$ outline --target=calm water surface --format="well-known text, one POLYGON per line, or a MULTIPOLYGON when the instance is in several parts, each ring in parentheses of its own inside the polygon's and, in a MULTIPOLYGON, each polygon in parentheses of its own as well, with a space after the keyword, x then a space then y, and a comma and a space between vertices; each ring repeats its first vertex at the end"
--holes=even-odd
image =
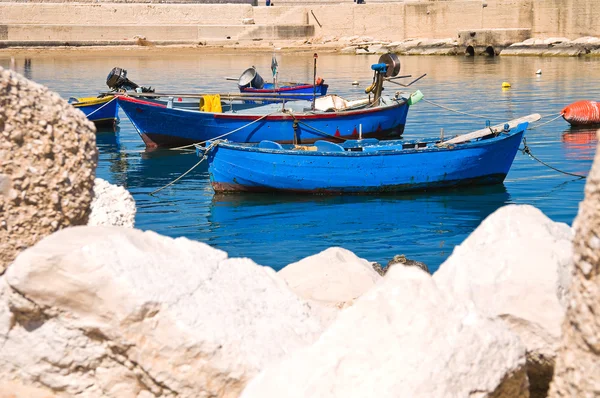
MULTIPOLYGON (((344 247, 367 259, 384 263, 398 253, 426 262, 433 271, 450 255, 454 247, 465 239, 491 212, 506 204, 532 204, 554 220, 571 224, 583 195, 584 181, 558 174, 519 152, 504 185, 439 192, 383 196, 326 196, 214 195, 210 187, 206 165, 199 167, 188 177, 154 197, 147 194, 168 183, 197 162, 195 155, 162 151, 148 152, 128 119, 122 114, 118 132, 99 132, 97 136, 100 157, 97 175, 111 182, 125 186, 133 195, 138 205, 136 227, 174 237, 183 236, 221 248, 233 257, 243 256, 276 269, 332 246, 344 247)), ((599 99, 600 59, 524 58, 402 57, 402 74, 429 75, 413 87, 420 89, 427 99, 453 108, 487 117, 494 123, 537 112, 543 115, 556 114, 565 105, 580 99, 599 99), (502 81, 511 82, 512 90, 501 90, 502 81), (542 69, 543 75, 535 76, 536 69, 542 69)), ((23 68, 24 55, 16 57, 16 70, 59 93, 64 97, 93 95, 105 89, 105 77, 114 65, 127 69, 132 80, 140 84, 181 92, 214 91, 236 91, 235 82, 225 80, 226 75, 236 77, 248 66, 255 65, 265 79, 270 75, 270 54, 163 54, 130 55, 61 55, 43 54, 31 56, 31 67, 23 68)), ((527 132, 527 143, 535 156, 560 169, 573 173, 588 174, 596 146, 594 130, 574 130, 560 119, 527 132)), ((318 72, 330 85, 330 92, 358 97, 371 80, 370 65, 378 61, 378 56, 350 56, 320 54, 318 72), (354 79, 362 83, 358 88, 350 84, 354 79)), ((437 137, 442 126, 447 136, 482 128, 486 120, 456 114, 422 102, 410 109, 404 137, 408 138, 437 137)), ((283 54, 278 56, 281 79, 310 81, 312 77, 312 54, 283 54)), ((9 67, 10 54, 0 54, 0 66, 9 67)), ((397 86, 388 85, 388 91, 395 91, 397 86)))

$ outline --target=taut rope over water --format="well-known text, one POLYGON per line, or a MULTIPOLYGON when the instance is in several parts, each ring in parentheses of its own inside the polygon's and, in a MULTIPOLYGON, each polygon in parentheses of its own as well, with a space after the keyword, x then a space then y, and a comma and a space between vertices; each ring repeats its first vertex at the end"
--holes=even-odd
POLYGON ((261 120, 265 119, 265 118, 281 111, 278 110, 262 116, 258 119, 254 120, 247 124, 222 135, 212 138, 212 139, 183 146, 174 148, 170 148, 170 150, 180 150, 198 146, 198 145, 202 145, 209 141, 214 141, 234 133, 243 129, 261 120))
POLYGON ((155 194, 172 185, 184 177, 188 174, 203 162, 207 157, 207 155, 212 148, 216 146, 222 141, 218 140, 213 142, 206 148, 198 146, 196 148, 204 150, 205 152, 202 158, 194 165, 184 173, 169 183, 162 187, 154 191, 149 194, 151 196, 155 194))
POLYGON ((525 137, 523 140, 524 147, 523 149, 519 148, 523 154, 527 154, 528 155, 533 159, 539 162, 549 168, 558 172, 566 175, 570 175, 581 179, 582 178, 587 178, 587 176, 563 171, 556 168, 546 163, 534 156, 531 152, 530 148, 527 146, 525 137))
MULTIPOLYGON (((460 111, 448 107, 440 104, 438 104, 424 98, 422 100, 432 105, 448 111, 472 117, 490 120, 500 120, 499 118, 483 116, 460 111)), ((542 126, 550 123, 563 116, 562 112, 558 112, 560 113, 555 113, 542 116, 542 118, 546 117, 557 116, 546 122, 540 124, 536 126, 528 128, 528 130, 532 130, 538 128, 542 126)))

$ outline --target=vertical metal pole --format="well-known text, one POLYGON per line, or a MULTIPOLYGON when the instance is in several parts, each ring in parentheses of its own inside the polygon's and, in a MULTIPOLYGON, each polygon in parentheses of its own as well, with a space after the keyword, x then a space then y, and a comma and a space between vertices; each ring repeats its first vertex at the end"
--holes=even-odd
POLYGON ((314 53, 313 57, 314 57, 313 86, 313 94, 312 107, 311 107, 313 111, 315 110, 316 90, 316 85, 317 65, 317 60, 318 56, 317 53, 314 53))

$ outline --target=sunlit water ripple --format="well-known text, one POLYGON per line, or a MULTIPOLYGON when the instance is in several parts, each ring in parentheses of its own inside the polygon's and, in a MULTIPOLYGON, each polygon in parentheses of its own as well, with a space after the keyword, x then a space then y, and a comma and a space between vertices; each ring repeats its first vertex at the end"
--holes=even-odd
MULTIPOLYGON (((583 195, 584 180, 558 174, 519 152, 504 185, 439 192, 382 196, 332 196, 214 195, 209 184, 206 165, 202 165, 188 177, 154 197, 147 194, 179 176, 198 160, 193 154, 176 154, 169 151, 146 152, 143 143, 123 113, 118 133, 99 132, 97 136, 100 157, 97 176, 130 189, 138 205, 136 227, 175 237, 182 236, 204 242, 227 251, 230 256, 244 256, 276 269, 331 246, 344 247, 367 259, 384 263, 397 253, 426 262, 434 271, 484 218, 499 207, 510 203, 529 204, 537 207, 554 220, 571 224, 583 195)), ((515 58, 403 57, 401 74, 429 74, 415 85, 433 102, 488 118, 494 123, 536 112, 545 115, 557 114, 566 104, 581 99, 595 99, 600 82, 600 59, 550 58, 521 57, 515 58), (512 89, 501 90, 503 80, 512 83, 512 89), (534 73, 542 68, 541 77, 534 73)), ((133 55, 88 54, 74 55, 35 54, 29 69, 23 70, 23 55, 16 59, 18 71, 64 96, 91 96, 104 89, 105 76, 115 66, 126 68, 132 81, 171 91, 236 91, 235 82, 225 81, 224 76, 238 76, 247 66, 256 65, 265 79, 269 76, 270 54, 187 54, 156 53, 133 55)), ((585 175, 590 167, 596 145, 594 129, 573 130, 560 119, 527 133, 527 143, 537 157, 559 169, 585 175)), ((320 54, 318 72, 330 85, 330 92, 359 97, 371 80, 370 64, 377 62, 378 56, 348 56, 320 54), (358 88, 349 83, 355 80, 362 82, 358 88)), ((422 102, 410 109, 405 138, 436 137, 443 126, 446 137, 478 129, 485 125, 485 119, 456 114, 422 102)), ((312 54, 284 54, 278 56, 282 79, 310 81, 312 77, 312 54)), ((0 54, 0 66, 9 67, 9 57, 0 54)), ((396 91, 396 86, 387 85, 388 91, 396 91)))

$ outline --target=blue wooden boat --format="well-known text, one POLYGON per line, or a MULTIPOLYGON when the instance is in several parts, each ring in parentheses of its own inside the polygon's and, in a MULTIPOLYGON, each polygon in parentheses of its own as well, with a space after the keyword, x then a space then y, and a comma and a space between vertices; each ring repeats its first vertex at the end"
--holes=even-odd
POLYGON ((79 98, 71 97, 68 102, 74 107, 82 111, 87 117, 91 121, 98 127, 114 127, 118 121, 118 101, 113 95, 107 95, 109 96, 97 97, 91 97, 79 98))
MULTIPOLYGON (((250 67, 243 72, 238 80, 238 87, 241 93, 250 94, 282 94, 286 96, 288 100, 312 100, 313 96, 321 96, 326 95, 329 86, 323 82, 325 81, 321 78, 316 79, 315 84, 305 83, 299 83, 285 82, 276 84, 272 83, 265 83, 263 79, 257 72, 255 67, 250 67)), ((272 70, 275 76, 277 69, 277 62, 273 56, 272 65, 272 70)))
POLYGON ((268 140, 284 143, 310 143, 324 139, 339 141, 361 135, 368 138, 391 139, 400 137, 403 132, 409 106, 413 99, 398 93, 394 96, 381 96, 384 80, 396 76, 400 70, 400 62, 395 54, 383 54, 378 63, 371 66, 374 73, 373 84, 365 91, 371 95, 367 98, 350 101, 335 95, 327 95, 313 99, 312 104, 302 101, 289 101, 285 98, 273 98, 283 94, 245 94, 203 95, 193 110, 194 103, 182 100, 195 97, 187 94, 172 95, 167 104, 159 99, 170 95, 157 93, 131 94, 118 96, 120 106, 127 115, 148 147, 179 147, 225 137, 233 142, 257 142, 268 140), (279 103, 247 103, 256 100, 263 101, 270 97, 279 103))
MULTIPOLYGON (((456 137, 447 141, 432 139, 413 141, 394 140, 382 142, 374 139, 349 140, 341 144, 320 140, 311 145, 284 145, 266 140, 256 144, 246 144, 215 141, 208 148, 209 175, 214 192, 263 192, 276 191, 325 194, 393 192, 442 188, 466 185, 501 183, 507 175, 529 122, 539 120, 540 115, 534 114, 499 125, 456 137)), ((204 157, 205 148, 198 148, 197 154, 204 157)))
POLYGON ((312 100, 313 94, 319 97, 327 94, 328 85, 323 83, 317 83, 316 85, 305 83, 285 83, 276 87, 273 83, 265 83, 261 89, 250 87, 240 87, 240 92, 248 94, 252 94, 256 93, 261 94, 284 94, 288 100, 312 100))
POLYGON ((203 142, 223 137, 235 142, 257 142, 268 140, 284 143, 310 143, 320 140, 336 140, 341 141, 346 138, 356 138, 361 130, 364 137, 383 139, 399 138, 403 132, 409 107, 408 98, 400 95, 393 97, 382 96, 374 102, 367 99, 348 101, 332 94, 315 99, 315 110, 311 109, 311 104, 305 101, 292 101, 283 103, 249 104, 239 101, 235 102, 221 101, 222 112, 206 112, 191 108, 184 101, 167 103, 163 101, 127 96, 118 96, 119 105, 129 118, 148 147, 174 147, 203 142))

